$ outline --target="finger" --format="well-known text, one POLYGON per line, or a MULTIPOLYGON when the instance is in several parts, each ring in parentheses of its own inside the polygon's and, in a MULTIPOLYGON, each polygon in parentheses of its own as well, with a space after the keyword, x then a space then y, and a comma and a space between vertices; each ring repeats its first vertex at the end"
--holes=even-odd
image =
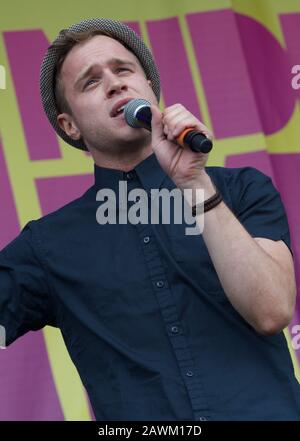
POLYGON ((192 115, 182 106, 177 106, 179 107, 169 108, 165 109, 163 113, 163 121, 167 123, 173 120, 173 118, 177 117, 177 116, 189 114, 192 115))
POLYGON ((182 120, 186 120, 188 118, 192 121, 194 125, 198 123, 199 122, 195 117, 195 116, 185 109, 178 109, 176 110, 175 110, 171 113, 167 114, 163 113, 163 122, 169 126, 173 128, 176 124, 182 120))
POLYGON ((189 127, 193 127, 201 132, 206 135, 209 139, 213 140, 213 134, 202 122, 195 118, 195 116, 190 112, 181 104, 175 104, 165 109, 163 113, 163 123, 168 126, 168 133, 173 132, 174 137, 178 137, 182 130, 189 127), (182 127, 181 121, 185 121, 187 127, 182 127))
POLYGON ((184 130, 188 128, 193 128, 197 125, 197 121, 195 118, 188 115, 178 115, 175 119, 168 123, 168 134, 173 137, 173 139, 177 138, 182 132, 184 130))
POLYGON ((191 114, 187 114, 183 115, 179 114, 170 121, 168 123, 168 127, 169 133, 176 139, 182 132, 182 131, 188 128, 192 128, 204 134, 208 138, 212 140, 213 136, 212 132, 202 123, 198 120, 191 114))
POLYGON ((171 106, 165 108, 163 114, 167 116, 178 113, 179 112, 183 111, 187 112, 187 110, 182 104, 178 103, 171 106))

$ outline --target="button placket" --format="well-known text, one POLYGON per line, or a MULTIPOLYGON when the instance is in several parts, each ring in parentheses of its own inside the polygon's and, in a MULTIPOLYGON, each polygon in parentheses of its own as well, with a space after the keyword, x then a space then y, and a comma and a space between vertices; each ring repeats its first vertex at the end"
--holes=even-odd
POLYGON ((134 177, 134 173, 133 172, 130 172, 126 173, 126 178, 130 180, 131 179, 134 177))
POLYGON ((179 329, 178 326, 172 326, 171 328, 171 332, 174 334, 178 334, 179 333, 179 329))
POLYGON ((193 359, 189 345, 180 325, 176 304, 170 287, 169 286, 167 276, 164 270, 164 265, 158 251, 157 238, 153 236, 153 232, 149 225, 142 225, 138 224, 136 227, 142 241, 148 235, 152 238, 147 246, 143 247, 143 251, 145 256, 145 262, 149 268, 149 273, 160 310, 168 330, 169 339, 174 351, 179 367, 193 409, 195 420, 199 414, 203 416, 203 410, 207 408, 207 402, 200 377, 196 373, 193 359))
POLYGON ((159 288, 165 287, 163 286, 165 285, 164 281, 160 280, 156 282, 156 286, 159 288))

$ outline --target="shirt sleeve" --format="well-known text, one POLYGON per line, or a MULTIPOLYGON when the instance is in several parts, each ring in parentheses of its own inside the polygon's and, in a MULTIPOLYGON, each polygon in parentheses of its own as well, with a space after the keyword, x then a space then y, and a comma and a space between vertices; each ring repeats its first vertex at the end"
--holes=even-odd
POLYGON ((4 327, 5 335, 5 346, 9 345, 19 337, 31 330, 38 330, 47 325, 51 325, 55 326, 54 316, 52 310, 46 274, 44 269, 38 256, 37 249, 38 242, 35 238, 31 226, 34 221, 30 221, 23 229, 19 235, 0 252, 0 325, 4 327))
POLYGON ((285 209, 280 194, 274 186, 271 178, 266 175, 255 168, 249 167, 234 169, 231 181, 231 189, 232 201, 235 214, 240 222, 252 237, 262 237, 274 240, 274 241, 283 240, 293 255, 291 244, 288 221, 285 209))

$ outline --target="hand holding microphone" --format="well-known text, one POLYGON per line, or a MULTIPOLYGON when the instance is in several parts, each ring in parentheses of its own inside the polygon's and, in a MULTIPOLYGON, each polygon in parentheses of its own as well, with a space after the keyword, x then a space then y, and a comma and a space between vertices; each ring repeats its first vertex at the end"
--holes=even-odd
POLYGON ((138 128, 145 128, 152 133, 151 146, 161 167, 179 189, 183 190, 187 189, 194 190, 200 188, 204 189, 207 195, 210 196, 216 191, 205 168, 208 158, 208 153, 212 147, 212 143, 210 139, 212 135, 208 129, 192 114, 181 104, 175 104, 165 109, 162 114, 157 105, 153 105, 148 101, 140 99, 133 99, 126 104, 124 108, 124 116, 126 121, 131 127, 138 128))
MULTIPOLYGON (((151 131, 151 118, 152 120, 151 104, 149 101, 142 99, 133 99, 127 103, 124 109, 124 113, 125 119, 128 125, 135 128, 144 128, 151 131)), ((201 132, 193 128, 189 127, 181 131, 181 132, 176 138, 176 143, 183 147, 188 146, 191 150, 195 152, 208 153, 212 148, 212 141, 208 138, 201 132)))

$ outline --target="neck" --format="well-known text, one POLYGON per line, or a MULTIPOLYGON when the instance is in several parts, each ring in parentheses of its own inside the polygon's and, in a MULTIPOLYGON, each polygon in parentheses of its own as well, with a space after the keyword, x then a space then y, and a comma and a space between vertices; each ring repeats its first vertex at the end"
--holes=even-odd
POLYGON ((90 151, 96 165, 101 167, 114 169, 124 171, 126 172, 131 170, 137 165, 153 153, 151 145, 143 149, 130 151, 126 150, 123 154, 119 152, 114 156, 108 156, 106 151, 105 153, 95 150, 90 151))

